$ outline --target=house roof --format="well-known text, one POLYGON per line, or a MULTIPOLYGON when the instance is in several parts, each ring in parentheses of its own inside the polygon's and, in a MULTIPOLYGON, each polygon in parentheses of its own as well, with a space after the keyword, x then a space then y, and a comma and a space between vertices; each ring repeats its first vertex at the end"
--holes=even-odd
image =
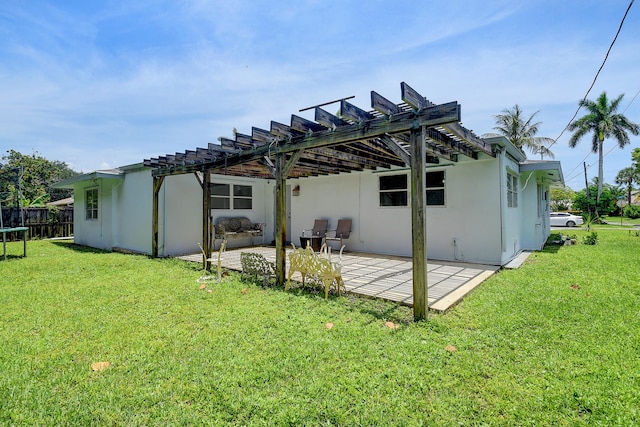
POLYGON ((117 169, 100 170, 76 176, 57 182, 52 185, 53 188, 73 189, 75 183, 89 180, 102 179, 124 179, 124 171, 120 168, 115 168, 117 169))
POLYGON ((550 180, 553 183, 559 185, 564 185, 564 181, 560 161, 531 160, 527 160, 520 163, 520 172, 541 172, 545 173, 545 178, 550 180))
POLYGON ((492 146, 460 124, 460 107, 457 102, 435 105, 403 82, 401 86, 402 103, 393 103, 375 92, 371 92, 371 111, 366 111, 342 99, 301 110, 315 110, 314 121, 293 114, 289 125, 272 121, 269 130, 253 127, 250 134, 236 133, 234 139, 219 138, 219 144, 211 143, 206 147, 144 160, 145 166, 154 168, 153 176, 165 176, 204 171, 211 171, 231 175, 272 179, 275 171, 274 162, 277 154, 285 154, 288 178, 323 175, 409 165, 411 152, 410 137, 411 131, 423 127, 428 162, 437 163, 442 159, 457 161, 461 155, 475 160, 480 155, 495 157, 492 146), (340 113, 335 116, 320 107, 336 102, 340 102, 340 113))
POLYGON ((70 206, 74 204, 74 197, 70 197, 66 198, 50 202, 47 203, 48 206, 70 206))

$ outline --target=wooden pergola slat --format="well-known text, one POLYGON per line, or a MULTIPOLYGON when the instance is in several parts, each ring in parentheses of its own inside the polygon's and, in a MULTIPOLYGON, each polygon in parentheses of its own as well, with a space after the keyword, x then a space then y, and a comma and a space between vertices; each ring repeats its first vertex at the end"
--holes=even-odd
POLYGON ((319 123, 328 128, 333 129, 337 128, 339 126, 344 126, 350 123, 330 113, 319 107, 315 107, 315 120, 319 123))

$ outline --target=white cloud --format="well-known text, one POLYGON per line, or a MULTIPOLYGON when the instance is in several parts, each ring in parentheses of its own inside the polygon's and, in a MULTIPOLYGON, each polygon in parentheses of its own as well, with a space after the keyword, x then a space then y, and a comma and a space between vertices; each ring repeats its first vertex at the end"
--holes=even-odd
MULTIPOLYGON (((147 158, 201 146, 223 135, 230 136, 233 128, 248 134, 253 126, 268 128, 271 120, 287 123, 292 112, 312 119, 311 113, 297 113, 300 108, 355 94, 354 104, 369 109, 369 90, 374 90, 393 101, 400 102, 400 81, 405 81, 434 102, 460 101, 464 125, 480 134, 491 131, 494 114, 517 103, 529 114, 540 109, 541 135, 556 137, 567 123, 591 81, 611 40, 601 34, 606 27, 611 35, 619 22, 599 22, 592 28, 583 24, 589 19, 555 15, 543 8, 568 8, 573 6, 519 2, 470 3, 463 0, 437 3, 340 2, 218 1, 203 1, 124 3, 106 8, 91 3, 82 11, 65 6, 41 5, 50 17, 45 18, 36 7, 0 7, 0 16, 11 16, 13 27, 0 31, 0 53, 8 53, 8 60, 0 64, 0 112, 6 120, 0 131, 1 149, 37 150, 48 158, 66 161, 85 171, 137 162, 147 158), (20 30, 33 25, 33 35, 21 37, 20 30), (536 19, 544 19, 544 25, 536 25, 536 19)), ((605 89, 611 94, 626 93, 629 101, 637 90, 638 18, 632 14, 592 94, 592 99, 605 89)), ((566 147, 567 133, 553 148, 565 168, 573 169, 588 152, 588 143, 573 150, 566 147)), ((607 181, 622 167, 627 150, 606 157, 607 181)), ((640 98, 628 111, 628 116, 640 122, 640 98)))

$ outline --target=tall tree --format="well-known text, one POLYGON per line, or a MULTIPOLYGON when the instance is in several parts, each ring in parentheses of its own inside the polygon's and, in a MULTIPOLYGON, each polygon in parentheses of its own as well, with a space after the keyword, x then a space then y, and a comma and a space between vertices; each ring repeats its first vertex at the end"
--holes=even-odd
POLYGON ((632 152, 632 167, 634 167, 640 174, 640 148, 635 148, 632 152))
POLYGON ((41 203, 68 197, 71 190, 55 190, 50 187, 53 183, 79 174, 69 168, 65 162, 57 161, 50 161, 35 152, 31 155, 26 155, 14 150, 8 150, 6 155, 2 157, 3 162, 0 166, 0 199, 5 206, 21 204, 25 205, 41 203))
MULTIPOLYGON (((591 197, 587 197, 585 189, 577 192, 573 200, 572 209, 580 210, 584 212, 597 212, 601 215, 608 215, 616 209, 616 199, 614 194, 609 187, 604 187, 601 199, 598 202, 591 197)), ((596 185, 590 185, 589 187, 590 193, 596 192, 596 185)))
POLYGON ((623 98, 624 94, 619 95, 616 99, 609 101, 605 91, 594 101, 584 99, 579 102, 579 106, 583 107, 587 110, 587 114, 569 124, 568 129, 574 132, 569 141, 569 146, 574 148, 583 136, 593 132, 592 141, 592 151, 598 154, 598 178, 597 195, 596 199, 598 202, 602 194, 603 176, 603 148, 604 140, 608 138, 614 138, 618 143, 621 148, 630 143, 629 133, 637 136, 640 132, 640 126, 632 122, 622 114, 617 112, 619 105, 623 98))
POLYGON ((540 154, 542 158, 545 156, 553 158, 553 154, 549 148, 544 144, 552 144, 554 139, 546 137, 537 137, 536 135, 542 122, 534 122, 535 117, 539 111, 534 112, 527 119, 520 107, 517 103, 513 108, 503 110, 502 113, 494 116, 497 126, 493 128, 498 131, 498 134, 505 137, 518 148, 522 149, 526 148, 534 154, 540 154))
POLYGON ((540 155, 541 160, 544 160, 544 156, 546 156, 550 158, 555 158, 554 154, 547 146, 542 143, 530 151, 532 151, 535 154, 540 154, 540 155))
POLYGON ((626 192, 628 204, 631 204, 632 200, 631 198, 631 194, 633 190, 633 182, 640 183, 640 171, 633 167, 626 167, 619 171, 615 179, 616 184, 623 186, 626 192))

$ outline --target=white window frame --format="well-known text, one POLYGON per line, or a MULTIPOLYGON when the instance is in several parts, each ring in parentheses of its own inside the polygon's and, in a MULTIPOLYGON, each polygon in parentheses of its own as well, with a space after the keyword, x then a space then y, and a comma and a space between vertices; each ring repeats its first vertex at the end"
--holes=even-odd
POLYGON ((237 184, 233 184, 233 191, 232 195, 233 201, 232 205, 234 210, 252 210, 253 202, 253 186, 249 185, 237 184), (248 189, 249 196, 240 193, 240 189, 248 189), (243 205, 248 202, 248 206, 238 207, 241 205, 243 205))
MULTIPOLYGON (((378 177, 379 191, 379 207, 385 208, 404 207, 408 206, 408 178, 407 174, 395 174, 391 175, 383 175, 378 177), (400 187, 387 189, 382 189, 382 180, 390 177, 404 177, 405 181, 404 187, 400 187), (396 194, 401 197, 404 193, 404 204, 383 204, 383 199, 384 195, 391 195, 396 194)), ((394 201, 394 198, 388 200, 394 201)))
POLYGON ((99 187, 93 187, 85 189, 85 220, 93 221, 98 220, 99 216, 99 187))
POLYGON ((211 209, 218 210, 253 210, 253 185, 237 184, 221 183, 217 183, 212 183, 210 195, 211 199, 211 209), (248 188, 249 195, 244 195, 242 190, 246 190, 248 188), (220 189, 222 191, 217 191, 217 194, 213 194, 214 188, 220 189))
POLYGON ((446 206, 446 171, 443 170, 439 171, 430 171, 426 172, 425 179, 426 195, 426 205, 430 207, 442 207, 446 206), (436 185, 431 186, 426 182, 428 181, 426 176, 430 174, 442 174, 442 181, 441 185, 436 186, 436 185), (429 203, 429 192, 442 192, 442 203, 429 203))
POLYGON ((507 172, 507 208, 518 208, 518 176, 510 172, 507 172))
POLYGON ((231 184, 221 183, 212 183, 210 191, 211 203, 211 209, 218 210, 229 210, 232 208, 231 201, 231 184), (224 191, 216 191, 216 195, 213 190, 217 188, 224 191), (226 189, 226 191, 223 190, 226 189))

